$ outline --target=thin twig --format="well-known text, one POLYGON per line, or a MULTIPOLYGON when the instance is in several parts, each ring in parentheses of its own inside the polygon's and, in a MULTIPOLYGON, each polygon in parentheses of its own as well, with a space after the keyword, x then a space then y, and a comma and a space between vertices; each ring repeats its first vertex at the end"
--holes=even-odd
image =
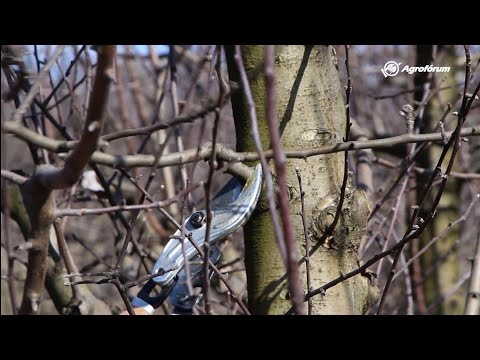
POLYGON ((384 215, 382 219, 377 221, 378 226, 376 230, 374 232, 369 229, 369 233, 370 235, 360 246, 358 252, 359 253, 361 258, 362 258, 365 252, 370 246, 374 240, 375 240, 382 230, 387 220, 389 215, 395 210, 392 206, 389 211, 384 215))
MULTIPOLYGON (((229 289, 231 296, 238 305, 244 312, 247 315, 251 315, 248 309, 243 303, 240 296, 238 296, 231 286, 226 278, 213 262, 209 258, 209 265, 210 267, 225 285, 229 289)), ((192 234, 190 232, 186 237, 190 243, 194 246, 199 255, 204 259, 204 254, 201 248, 197 244, 193 238, 192 234)), ((182 226, 173 218, 167 213, 165 214, 169 220, 178 230, 182 230, 182 226)))
MULTIPOLYGON (((409 154, 408 158, 404 160, 404 164, 396 178, 391 184, 388 189, 378 201, 369 216, 369 219, 371 219, 381 207, 385 203, 386 199, 390 196, 393 190, 397 185, 400 181, 407 173, 408 168, 413 164, 423 151, 427 149, 431 144, 430 142, 425 142, 419 146, 416 150, 414 154, 409 154)), ((449 104, 444 112, 439 122, 443 122, 446 118, 452 108, 449 104)), ((438 126, 434 129, 438 128, 438 126)))
MULTIPOLYGON (((406 186, 408 181, 408 177, 405 177, 402 183, 400 190, 397 195, 395 202, 392 208, 393 212, 390 221, 389 227, 386 235, 382 249, 382 252, 386 250, 388 246, 389 241, 391 238, 394 227, 397 222, 396 219, 400 208, 400 204, 402 197, 405 192, 406 186)), ((377 266, 376 273, 379 274, 382 268, 384 258, 378 262, 377 266)), ((377 280, 378 282, 378 277, 377 280)))
MULTIPOLYGON (((182 223, 181 230, 180 239, 182 250, 182 255, 184 259, 184 264, 186 279, 185 279, 189 296, 193 296, 194 294, 190 269, 190 260, 187 258, 186 253, 185 239, 186 233, 185 219, 187 215, 188 211, 187 202, 188 204, 188 197, 185 195, 182 200, 181 215, 181 225, 182 223)), ((187 185, 188 187, 190 182, 187 178, 187 185)))
MULTIPOLYGON (((86 49, 86 45, 83 45, 80 49, 76 54, 74 58, 71 62, 64 75, 43 102, 43 105, 46 107, 52 98, 57 92, 63 83, 69 75, 73 67, 77 62, 85 49, 86 49)), ((76 86, 74 86, 69 92, 68 96, 74 95, 73 94, 74 89, 75 91, 76 86)), ((58 100, 56 104, 59 104, 58 100)), ((54 106, 57 107, 58 109, 58 106, 54 106)))
POLYGON ((123 301, 129 314, 132 315, 136 315, 136 314, 132 305, 123 287, 118 278, 114 277, 116 278, 111 279, 109 282, 114 284, 120 294, 123 301))
MULTIPOLYGON (((407 266, 403 271, 404 275, 405 274, 404 280, 405 278, 405 289, 407 301, 407 315, 414 315, 414 308, 412 280, 410 276, 410 272, 407 266)), ((402 253, 400 257, 400 261, 402 266, 406 263, 406 261, 404 253, 402 253)), ((400 275, 402 272, 399 272, 400 275)))
MULTIPOLYGON (((413 221, 415 220, 418 213, 418 208, 415 212, 402 240, 389 249, 375 255, 358 268, 340 276, 324 285, 308 293, 305 298, 306 301, 313 296, 320 294, 324 294, 326 290, 358 274, 364 274, 367 269, 382 258, 396 252, 411 240, 421 235, 421 234, 435 214, 446 180, 448 176, 442 179, 441 187, 434 201, 433 207, 423 223, 419 224, 417 228, 413 229, 413 221)), ((459 122, 463 123, 467 115, 474 97, 480 91, 480 82, 479 82, 470 101, 466 103, 465 108, 462 105, 461 119, 459 115, 459 122)), ((461 129, 458 126, 454 132, 456 136, 450 138, 448 145, 460 140, 461 129)), ((435 172, 426 188, 429 189, 434 179, 440 172, 440 169, 437 165, 435 172)), ((440 157, 438 164, 441 164, 448 150, 448 146, 446 146, 440 157)), ((450 171, 452 163, 450 161, 447 171, 450 171)), ((454 153, 450 156, 454 156, 456 147, 454 147, 454 153)), ((424 198, 426 198, 427 190, 424 198)))
MULTIPOLYGON (((210 267, 225 285, 227 287, 230 292, 231 296, 234 300, 236 302, 246 315, 251 315, 248 309, 243 303, 240 296, 238 296, 231 286, 226 278, 222 273, 215 265, 211 260, 208 260, 209 264, 210 267)), ((203 252, 192 237, 190 233, 187 237, 187 238, 190 242, 195 248, 202 258, 205 259, 204 253, 203 252)))
MULTIPOLYGON (((383 95, 371 96, 374 100, 378 100, 389 99, 405 94, 417 92, 416 91, 424 85, 420 85, 412 89, 410 89, 402 90, 392 94, 387 95, 383 95)), ((462 85, 460 84, 459 84, 455 86, 449 86, 441 87, 437 89, 437 93, 439 91, 448 90, 462 85)))
MULTIPOLYGON (((217 110, 212 130, 212 149, 209 161, 209 169, 207 182, 205 184, 206 214, 206 226, 205 239, 203 249, 205 255, 203 263, 203 292, 205 312, 208 316, 213 314, 210 300, 209 289, 210 285, 209 268, 209 261, 208 261, 210 254, 210 240, 211 226, 213 217, 212 208, 212 181, 214 172, 218 165, 216 158, 216 148, 218 129, 221 113, 221 109, 217 110)), ((222 85, 221 72, 221 51, 217 52, 218 56, 216 66, 220 84, 220 98, 223 100, 226 90, 222 85)))
POLYGON ((469 271, 466 271, 458 280, 446 294, 440 296, 428 306, 427 311, 429 313, 431 313, 445 301, 455 294, 463 285, 470 277, 469 271))
POLYGON ((275 164, 278 186, 277 198, 278 198, 280 214, 282 218, 282 225, 286 254, 286 258, 288 285, 289 292, 291 297, 295 314, 300 315, 305 315, 303 303, 304 293, 302 287, 299 269, 296 241, 290 216, 286 175, 286 160, 285 155, 281 147, 280 132, 278 126, 278 118, 276 108, 274 61, 274 47, 268 44, 265 48, 265 67, 266 99, 267 105, 266 110, 266 114, 275 164))
MULTIPOLYGON (((432 175, 418 207, 414 210, 409 223, 406 234, 413 230, 415 226, 418 230, 420 225, 415 225, 420 209, 424 203, 431 188, 434 180, 437 175, 441 173, 441 166, 451 145, 454 144, 445 174, 441 174, 442 182, 434 200, 432 208, 426 219, 422 223, 422 233, 426 226, 433 218, 435 214, 448 178, 448 176, 452 168, 457 154, 460 147, 460 135, 462 126, 465 121, 472 102, 476 94, 474 93, 469 102, 467 95, 468 84, 470 80, 471 60, 470 56, 469 45, 464 45, 466 61, 465 62, 465 82, 463 92, 463 99, 461 108, 459 113, 457 126, 452 137, 445 146, 435 168, 436 171, 432 175)), ((380 301, 377 314, 381 313, 392 280, 395 273, 395 269, 401 253, 406 242, 401 241, 400 244, 402 244, 396 251, 394 260, 383 292, 380 301)), ((477 93, 480 86, 480 81, 476 89, 477 93)))
MULTIPOLYGON (((55 219, 53 223, 54 228, 60 253, 64 261, 65 267, 68 273, 77 273, 78 269, 75 264, 67 245, 64 234, 61 228, 61 225, 59 219, 55 219)), ((78 302, 79 296, 77 289, 73 288, 72 290, 73 300, 78 302)))
MULTIPOLYGON (((177 90, 177 74, 176 57, 175 46, 170 44, 169 49, 169 56, 170 84, 170 90, 173 113, 174 118, 178 117, 179 113, 179 106, 177 90)), ((184 147, 183 140, 181 134, 181 127, 177 125, 174 128, 174 137, 178 152, 184 152, 184 147)), ((185 166, 181 164, 180 169, 180 173, 181 175, 183 188, 186 188, 187 184, 187 172, 185 166)), ((211 141, 215 141, 215 139, 211 141)))
MULTIPOLYGON (((83 120, 84 117, 80 109, 76 104, 74 94, 73 88, 70 83, 70 82, 67 77, 66 73, 64 73, 57 59, 56 63, 59 70, 61 74, 63 79, 65 79, 65 83, 70 94, 71 104, 79 116, 79 118, 83 120)), ((58 107, 57 110, 59 110, 58 107)))
MULTIPOLYGON (((469 173, 453 172, 450 173, 450 177, 466 180, 480 180, 480 174, 476 173, 469 173)), ((382 165, 391 168, 397 168, 402 164, 396 164, 386 159, 377 157, 372 160, 380 165, 382 165)), ((423 168, 415 166, 411 168, 415 172, 419 174, 432 174, 433 170, 423 168)))
POLYGON ((204 109, 190 113, 192 114, 182 115, 175 117, 169 121, 165 122, 159 122, 151 125, 138 128, 121 130, 116 132, 105 135, 102 138, 102 140, 110 142, 111 141, 127 137, 142 135, 148 136, 152 133, 159 130, 166 129, 186 123, 190 123, 198 119, 202 118, 211 113, 215 111, 221 104, 216 102, 209 105, 204 109))
MULTIPOLYGON (((117 60, 115 65, 116 75, 116 95, 117 95, 120 114, 119 115, 122 126, 124 129, 128 129, 132 126, 129 122, 129 113, 128 109, 126 96, 125 91, 125 87, 118 60, 118 53, 117 55, 117 60)), ((133 141, 130 137, 126 137, 126 145, 128 154, 136 154, 133 141)), ((139 174, 133 173, 135 178, 139 174)))
POLYGON ((67 158, 63 167, 57 168, 46 166, 38 168, 35 175, 31 177, 22 189, 24 198, 28 196, 30 221, 32 225, 32 232, 35 246, 34 251, 29 251, 27 274, 22 302, 20 309, 20 314, 37 314, 42 298, 46 273, 46 263, 49 240, 49 231, 51 227, 52 203, 52 190, 70 187, 78 180, 84 167, 88 162, 96 147, 101 130, 104 117, 104 113, 108 99, 108 91, 111 78, 109 73, 113 62, 115 47, 106 45, 99 48, 98 64, 95 82, 92 89, 93 96, 89 106, 88 113, 82 135, 77 147, 67 158))
MULTIPOLYGON (((397 272, 401 273, 404 269, 404 267, 407 267, 424 253, 437 241, 445 236, 453 227, 462 222, 466 220, 474 205, 480 198, 480 194, 477 194, 468 207, 464 214, 454 221, 452 222, 444 229, 434 237, 421 249, 413 256, 409 259, 407 263, 397 272)), ((396 279, 400 275, 395 274, 392 281, 396 279)))
MULTIPOLYGON (((313 289, 311 285, 310 260, 310 237, 308 233, 308 228, 305 210, 304 197, 305 199, 305 193, 303 190, 301 175, 299 167, 295 169, 299 185, 299 189, 301 198, 301 210, 300 215, 302 219, 302 222, 305 240, 306 247, 305 260, 306 271, 307 289, 307 293, 313 289)), ((308 315, 312 315, 313 303, 312 299, 308 299, 308 315)))
POLYGON ((59 209, 55 210, 54 215, 55 217, 74 216, 97 215, 100 214, 111 213, 121 211, 135 211, 153 209, 157 209, 166 207, 175 202, 178 202, 180 197, 187 193, 188 193, 197 188, 202 184, 198 183, 191 186, 185 190, 179 193, 173 198, 168 199, 163 201, 154 201, 148 204, 128 205, 120 205, 108 207, 100 208, 90 208, 72 209, 68 208, 64 209, 59 209))
POLYGON ((57 58, 61 56, 63 52, 65 45, 58 45, 54 53, 47 63, 38 74, 36 79, 29 91, 26 97, 22 102, 22 103, 16 110, 12 117, 11 121, 18 123, 22 120, 23 116, 29 108, 35 97, 40 90, 44 76, 48 73, 50 69, 56 62, 57 58))
POLYGON ((235 45, 235 59, 238 69, 243 89, 247 100, 252 130, 252 134, 257 152, 252 154, 256 155, 256 160, 260 159, 261 164, 263 169, 263 173, 265 177, 265 184, 269 209, 272 219, 274 234, 280 250, 281 257, 286 267, 287 252, 281 227, 276 208, 273 182, 271 172, 267 162, 267 158, 265 155, 258 130, 258 124, 254 102, 244 64, 242 58, 240 45, 235 45))

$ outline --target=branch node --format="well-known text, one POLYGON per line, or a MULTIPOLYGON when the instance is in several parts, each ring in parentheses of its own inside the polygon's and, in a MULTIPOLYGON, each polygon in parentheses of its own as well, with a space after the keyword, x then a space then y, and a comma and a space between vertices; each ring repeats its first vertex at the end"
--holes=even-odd
POLYGON ((93 132, 97 131, 100 127, 100 122, 98 121, 92 121, 88 126, 88 128, 87 128, 89 132, 93 132))

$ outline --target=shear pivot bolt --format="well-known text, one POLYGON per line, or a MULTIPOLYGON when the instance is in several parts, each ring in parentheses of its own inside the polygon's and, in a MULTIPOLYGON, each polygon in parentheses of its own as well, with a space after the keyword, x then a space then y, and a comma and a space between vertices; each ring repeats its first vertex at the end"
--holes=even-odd
POLYGON ((203 221, 205 217, 204 213, 200 211, 193 213, 190 218, 190 221, 192 225, 196 228, 198 228, 202 226, 203 225, 203 221))

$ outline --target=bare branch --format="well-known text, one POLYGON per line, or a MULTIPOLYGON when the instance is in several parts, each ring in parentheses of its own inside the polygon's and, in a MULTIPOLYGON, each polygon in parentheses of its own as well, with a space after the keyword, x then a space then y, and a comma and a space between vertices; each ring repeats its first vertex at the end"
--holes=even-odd
POLYGON ((448 179, 448 176, 453 167, 456 156, 460 147, 461 131, 463 125, 465 121, 471 105, 480 86, 480 81, 475 92, 468 101, 467 91, 470 78, 471 62, 469 46, 465 44, 465 81, 464 85, 462 106, 458 115, 458 119, 456 128, 450 140, 445 145, 435 168, 435 172, 432 174, 417 208, 413 212, 403 239, 398 243, 401 244, 395 253, 395 257, 383 292, 380 301, 377 314, 380 314, 395 272, 396 266, 402 251, 406 243, 405 239, 409 236, 409 232, 418 233, 413 239, 419 236, 434 217, 448 179), (425 201, 435 179, 440 173, 442 180, 432 206, 426 219, 416 224, 420 210, 425 201), (445 158, 448 151, 453 144, 453 149, 445 173, 441 175, 441 166, 445 158))
POLYGON ((452 222, 444 229, 434 237, 420 250, 406 262, 406 263, 398 272, 394 277, 392 281, 396 279, 403 270, 424 253, 437 241, 445 236, 449 231, 451 229, 458 224, 466 220, 474 205, 480 198, 480 194, 477 194, 468 207, 464 214, 454 221, 452 222))
POLYGON ((218 102, 214 104, 210 105, 204 109, 193 113, 189 115, 183 115, 176 117, 172 120, 166 123, 158 123, 151 125, 139 128, 131 129, 126 129, 105 135, 102 138, 102 140, 110 142, 111 141, 127 137, 142 135, 149 135, 154 132, 160 130, 165 129, 182 124, 186 123, 190 123, 198 119, 202 118, 211 113, 215 111, 219 106, 218 102))
POLYGON ((445 301, 457 292, 469 278, 469 273, 467 270, 458 280, 446 294, 439 296, 432 304, 431 303, 427 309, 427 310, 430 314, 433 311, 445 301))
POLYGON ((38 75, 35 81, 31 87, 26 97, 21 104, 17 109, 13 115, 11 121, 18 124, 20 123, 24 115, 30 106, 41 87, 43 79, 50 69, 56 62, 58 58, 63 52, 65 45, 58 45, 54 53, 47 63, 42 69, 38 75))
MULTIPOLYGON (((205 312, 208 316, 213 314, 212 310, 209 287, 210 286, 209 265, 210 247, 210 240, 211 226, 213 217, 212 208, 212 181, 214 172, 218 165, 216 158, 216 147, 219 122, 221 114, 221 109, 217 110, 212 130, 212 149, 209 161, 209 167, 208 178, 205 187, 206 209, 206 224, 205 241, 203 247, 205 257, 203 260, 203 288, 205 312)), ((223 97, 225 96, 226 90, 223 84, 223 80, 221 70, 221 47, 217 47, 217 54, 216 71, 219 78, 220 92, 220 102, 223 102, 223 97)), ((177 141, 178 145, 183 144, 177 141)), ((184 166, 181 171, 185 170, 184 166)))
POLYGON ((185 194, 190 192, 202 185, 198 183, 191 186, 185 190, 179 193, 173 198, 168 199, 163 201, 153 201, 149 204, 127 205, 120 205, 108 207, 100 208, 62 209, 57 209, 54 213, 54 217, 76 216, 95 215, 110 213, 121 211, 135 211, 142 210, 157 209, 166 207, 175 202, 178 202, 180 197, 185 194))
POLYGON ((302 288, 299 270, 297 248, 290 216, 286 175, 286 157, 281 147, 280 132, 278 126, 278 117, 276 107, 274 64, 274 47, 268 44, 265 48, 265 72, 266 94, 267 104, 266 113, 276 171, 278 182, 278 190, 277 194, 282 222, 284 241, 286 252, 286 262, 289 293, 292 299, 293 307, 295 314, 300 315, 305 315, 303 303, 304 294, 302 288))
MULTIPOLYGON (((307 293, 312 290, 311 283, 310 258, 310 252, 311 246, 310 241, 310 237, 308 233, 308 228, 305 210, 305 204, 304 200, 305 196, 305 192, 303 190, 301 175, 300 170, 298 167, 295 168, 299 185, 299 189, 301 198, 301 210, 300 215, 302 219, 302 222, 305 240, 305 247, 306 245, 305 254, 306 277, 307 283, 307 293)), ((312 300, 308 298, 308 315, 312 315, 313 304, 312 300)))
POLYGON ((14 183, 18 185, 21 185, 25 183, 28 179, 28 178, 18 174, 11 171, 2 169, 1 172, 1 177, 14 183))
POLYGON ((99 53, 96 80, 93 88, 86 121, 83 133, 78 145, 67 159, 63 169, 45 165, 37 167, 36 172, 31 178, 22 185, 22 195, 27 208, 32 226, 32 247, 29 251, 27 272, 22 303, 20 309, 20 314, 37 314, 43 297, 47 260, 48 245, 50 238, 50 229, 53 219, 53 207, 52 190, 71 186, 77 181, 84 167, 90 159, 91 155, 96 148, 101 129, 108 96, 108 90, 111 77, 115 46, 100 46, 99 53))
POLYGON ((69 187, 78 181, 83 169, 89 161, 91 156, 97 148, 97 143, 102 129, 104 117, 108 100, 109 85, 114 76, 113 61, 115 54, 115 46, 102 46, 98 48, 99 55, 96 74, 82 136, 77 145, 73 151, 66 160, 63 168, 48 171, 38 174, 38 179, 46 189, 59 189, 69 187))
MULTIPOLYGON (((455 172, 451 171, 450 176, 455 178, 467 180, 480 180, 480 174, 476 173, 467 173, 455 172)), ((388 160, 381 158, 376 157, 372 160, 376 163, 390 168, 398 168, 402 164, 396 164, 388 160)), ((433 170, 423 168, 415 166, 411 168, 415 172, 419 174, 432 174, 433 170)))
MULTIPOLYGON (((351 151, 363 149, 372 149, 384 147, 392 147, 409 143, 418 143, 442 140, 442 133, 428 133, 426 134, 406 134, 387 138, 365 141, 352 141, 344 142, 333 145, 325 145, 314 148, 301 150, 286 150, 284 155, 288 158, 297 158, 304 159, 313 156, 343 152, 347 149, 351 151)), ((56 153, 63 153, 75 148, 77 141, 58 141, 39 134, 22 126, 18 126, 10 122, 5 122, 3 126, 6 132, 15 135, 19 138, 56 153)), ((128 156, 116 155, 95 151, 90 159, 95 163, 115 167, 148 167, 154 165, 154 155, 132 155, 128 156)), ((180 153, 171 153, 164 156, 158 162, 157 167, 164 167, 190 163, 201 160, 207 160, 211 154, 211 143, 206 143, 199 150, 195 148, 186 150, 180 153)), ((217 143, 217 158, 225 161, 255 161, 261 159, 257 152, 237 152, 217 143)), ((480 125, 475 127, 463 128, 461 132, 461 137, 480 136, 480 125)), ((266 159, 273 158, 273 153, 270 149, 263 152, 266 159)), ((445 133, 448 137, 452 136, 453 130, 445 133)))

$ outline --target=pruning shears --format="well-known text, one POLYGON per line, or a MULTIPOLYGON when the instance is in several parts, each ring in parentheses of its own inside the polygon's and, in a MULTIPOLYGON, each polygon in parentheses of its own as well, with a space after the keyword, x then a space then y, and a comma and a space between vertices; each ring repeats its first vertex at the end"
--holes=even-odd
MULTIPOLYGON (((191 214, 184 222, 185 232, 184 244, 185 250, 185 258, 182 251, 181 231, 177 230, 171 237, 155 264, 151 273, 152 275, 159 274, 148 281, 132 301, 136 313, 152 314, 167 298, 174 307, 173 314, 192 314, 194 306, 200 298, 197 294, 189 294, 186 278, 185 261, 186 257, 190 263, 189 271, 192 287, 197 288, 203 286, 202 265, 203 259, 190 241, 195 242, 198 248, 202 248, 206 240, 206 210, 200 210, 191 214), (155 295, 150 295, 154 290, 159 288, 159 292, 155 295)), ((212 200, 212 218, 209 239, 210 247, 209 260, 216 264, 221 260, 221 253, 218 242, 231 234, 247 222, 257 203, 260 194, 262 182, 262 169, 260 163, 244 185, 235 176, 218 192, 212 200)), ((213 275, 212 270, 208 276, 213 275)))

